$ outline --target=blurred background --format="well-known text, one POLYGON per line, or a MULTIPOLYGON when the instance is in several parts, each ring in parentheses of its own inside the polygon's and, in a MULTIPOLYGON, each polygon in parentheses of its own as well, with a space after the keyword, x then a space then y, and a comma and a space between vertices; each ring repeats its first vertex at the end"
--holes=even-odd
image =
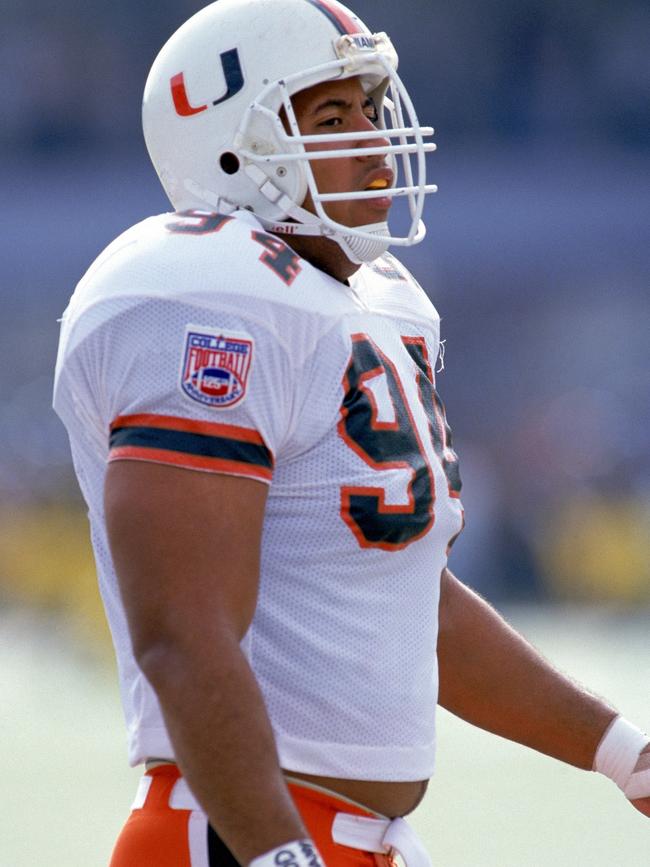
MULTIPOLYGON (((603 690, 649 720, 650 570, 650 10, 645 0, 459 0, 448 4, 419 0, 357 0, 354 7, 372 29, 388 31, 400 52, 400 69, 423 122, 434 124, 439 148, 429 167, 441 191, 429 201, 426 241, 400 255, 427 290, 441 314, 446 367, 437 380, 461 459, 467 527, 452 553, 451 568, 538 638, 543 649, 571 670, 583 660, 585 679, 603 690)), ((146 154, 140 127, 140 101, 146 74, 161 44, 202 2, 163 0, 150 4, 34 0, 28 5, 1 0, 0 69, 3 91, 0 131, 0 180, 3 197, 0 239, 0 661, 11 687, 0 720, 0 769, 14 767, 13 785, 26 787, 40 775, 38 761, 25 770, 25 756, 59 756, 48 777, 94 768, 99 810, 109 778, 117 788, 109 819, 100 821, 107 847, 128 805, 133 776, 114 777, 125 761, 110 649, 98 599, 83 507, 71 467, 65 431, 50 407, 59 318, 78 279, 102 248, 130 224, 169 207, 146 154), (73 739, 42 740, 57 721, 73 739)), ((543 865, 545 836, 528 854, 500 851, 491 858, 477 834, 481 860, 451 847, 442 864, 543 865)), ((601 842, 586 859, 554 853, 553 864, 648 864, 650 855, 608 861, 601 842)), ((86 850, 59 863, 91 865, 96 824, 86 850)), ((37 863, 15 849, 4 867, 37 863)), ((448 751, 461 765, 468 746, 448 751)), ((71 813, 83 793, 68 793, 71 813)), ((43 798, 42 822, 54 821, 43 798)), ((76 832, 65 846, 87 838, 76 832)))

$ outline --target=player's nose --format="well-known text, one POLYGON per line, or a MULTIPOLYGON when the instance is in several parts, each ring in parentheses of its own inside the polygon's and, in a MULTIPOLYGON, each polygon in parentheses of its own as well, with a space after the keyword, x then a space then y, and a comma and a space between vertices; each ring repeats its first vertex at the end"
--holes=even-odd
MULTIPOLYGON (((368 148, 384 148, 390 146, 390 141, 387 137, 381 136, 370 138, 362 134, 369 132, 376 132, 378 128, 371 118, 367 116, 364 112, 360 112, 355 119, 355 130, 361 134, 357 142, 356 147, 361 149, 368 148)), ((377 159, 377 154, 367 154, 359 153, 358 159, 377 159)))

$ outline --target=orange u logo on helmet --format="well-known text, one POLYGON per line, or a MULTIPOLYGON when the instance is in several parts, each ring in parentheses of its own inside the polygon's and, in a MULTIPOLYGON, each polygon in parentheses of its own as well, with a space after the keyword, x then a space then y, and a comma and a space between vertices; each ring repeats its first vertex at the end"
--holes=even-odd
MULTIPOLYGON (((235 48, 221 53, 220 59, 226 86, 226 93, 212 102, 212 106, 216 106, 230 98, 240 91, 244 84, 244 78, 237 49, 235 48)), ((184 72, 179 72, 170 79, 171 92, 174 105, 177 114, 182 117, 189 117, 202 112, 208 109, 208 104, 193 106, 190 102, 185 85, 184 72)))

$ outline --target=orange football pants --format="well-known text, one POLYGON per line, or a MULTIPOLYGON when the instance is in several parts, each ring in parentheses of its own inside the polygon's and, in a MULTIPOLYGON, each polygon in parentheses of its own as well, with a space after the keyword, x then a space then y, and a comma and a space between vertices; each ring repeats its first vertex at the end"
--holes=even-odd
MULTIPOLYGON (((211 827, 202 811, 169 806, 173 789, 181 774, 176 765, 155 766, 145 774, 151 779, 144 802, 133 809, 116 843, 109 867, 238 867, 238 863, 211 827)), ((290 793, 299 812, 327 867, 396 867, 394 860, 388 855, 366 852, 335 843, 330 831, 337 812, 375 818, 377 814, 328 792, 288 781, 290 793)))

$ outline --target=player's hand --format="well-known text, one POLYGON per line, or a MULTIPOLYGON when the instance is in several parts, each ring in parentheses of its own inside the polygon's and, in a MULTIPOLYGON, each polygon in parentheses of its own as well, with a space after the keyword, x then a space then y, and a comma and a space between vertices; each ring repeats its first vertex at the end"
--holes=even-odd
MULTIPOLYGON (((642 751, 632 773, 645 770, 650 770, 650 743, 642 751)), ((649 796, 631 800, 631 803, 635 808, 646 816, 650 817, 650 794, 649 796)))

